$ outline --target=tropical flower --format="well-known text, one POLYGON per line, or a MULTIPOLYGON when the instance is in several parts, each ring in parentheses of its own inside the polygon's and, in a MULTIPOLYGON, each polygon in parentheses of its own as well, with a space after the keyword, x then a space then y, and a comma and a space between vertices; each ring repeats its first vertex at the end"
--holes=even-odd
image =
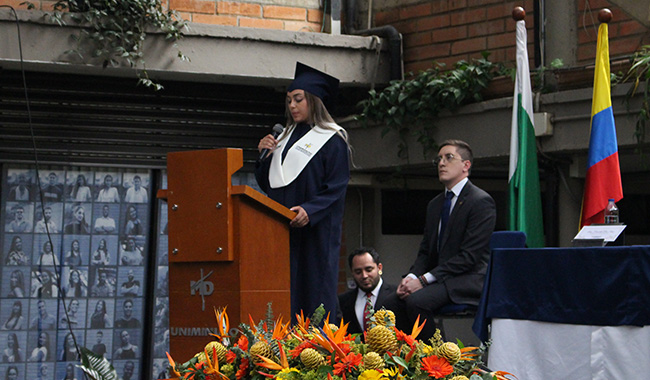
POLYGON ((228 316, 225 309, 214 309, 218 327, 214 335, 215 341, 209 343, 201 352, 185 363, 176 363, 169 355, 170 371, 173 380, 261 380, 265 377, 276 380, 385 380, 468 379, 474 376, 495 377, 499 380, 514 380, 514 376, 505 372, 486 370, 481 358, 485 348, 457 346, 454 357, 459 361, 452 364, 444 357, 450 344, 444 342, 439 331, 427 343, 417 339, 423 325, 417 321, 408 334, 391 326, 374 335, 370 344, 370 335, 347 334, 347 324, 341 322, 340 326, 330 325, 321 307, 310 318, 301 314, 296 316, 297 325, 291 326, 280 318, 273 320, 271 307, 265 319, 256 324, 250 318, 250 325, 239 324, 239 334, 231 334, 228 316))
POLYGON ((236 373, 236 380, 240 380, 249 374, 250 371, 249 366, 250 360, 247 358, 242 358, 241 363, 237 372, 236 373))
POLYGON ((383 370, 383 374, 390 379, 395 380, 401 380, 405 379, 405 376, 401 374, 399 369, 395 367, 390 368, 386 369, 383 370))
POLYGON ((361 373, 358 378, 358 380, 384 380, 386 379, 385 375, 381 372, 373 369, 369 370, 366 370, 361 373))
POLYGON ((334 364, 334 368, 333 373, 334 375, 341 376, 345 372, 351 372, 357 368, 361 363, 364 357, 360 354, 350 353, 338 362, 334 364))
POLYGON ((428 372, 429 376, 437 379, 441 379, 450 374, 453 373, 453 368, 446 359, 433 355, 422 359, 422 369, 428 372))
POLYGON ((293 375, 299 375, 300 371, 296 368, 284 368, 277 374, 276 378, 281 379, 291 379, 293 375))

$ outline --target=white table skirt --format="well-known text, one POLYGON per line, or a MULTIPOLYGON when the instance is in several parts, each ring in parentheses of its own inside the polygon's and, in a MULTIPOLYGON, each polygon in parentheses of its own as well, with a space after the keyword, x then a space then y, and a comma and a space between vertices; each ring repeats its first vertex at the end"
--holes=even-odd
POLYGON ((491 333, 492 344, 488 354, 488 367, 493 370, 503 370, 511 373, 521 380, 620 380, 646 378, 650 373, 650 326, 641 327, 627 326, 599 326, 577 325, 510 319, 493 319, 491 333))

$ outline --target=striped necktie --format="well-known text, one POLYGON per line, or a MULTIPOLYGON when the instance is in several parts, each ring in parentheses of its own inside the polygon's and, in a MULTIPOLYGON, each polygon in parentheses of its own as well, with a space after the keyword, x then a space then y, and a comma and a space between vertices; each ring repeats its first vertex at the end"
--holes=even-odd
POLYGON ((372 303, 372 293, 367 291, 366 296, 366 301, 363 314, 363 325, 362 327, 365 332, 368 328, 370 323, 371 312, 373 308, 372 303))

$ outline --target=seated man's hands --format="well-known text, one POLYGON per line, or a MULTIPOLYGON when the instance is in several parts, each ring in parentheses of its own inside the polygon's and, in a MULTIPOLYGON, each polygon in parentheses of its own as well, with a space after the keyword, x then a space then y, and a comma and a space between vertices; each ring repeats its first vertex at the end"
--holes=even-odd
POLYGON ((418 279, 407 276, 401 282, 396 292, 398 296, 402 299, 404 299, 413 293, 421 289, 422 289, 422 285, 418 279))

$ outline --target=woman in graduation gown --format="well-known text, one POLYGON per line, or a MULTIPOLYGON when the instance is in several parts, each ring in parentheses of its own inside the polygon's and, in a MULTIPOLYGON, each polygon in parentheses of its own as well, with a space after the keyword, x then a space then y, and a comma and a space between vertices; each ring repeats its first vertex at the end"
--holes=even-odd
POLYGON ((344 210, 345 194, 350 175, 349 162, 349 146, 345 130, 336 124, 326 108, 333 102, 337 92, 339 81, 335 78, 298 62, 294 80, 287 90, 286 106, 287 124, 283 132, 276 138, 269 134, 260 140, 257 148, 261 151, 267 149, 270 153, 258 161, 256 169, 257 182, 270 198, 282 204, 297 213, 290 225, 291 308, 293 317, 302 311, 309 316, 321 303, 334 318, 337 308, 337 289, 342 221, 344 210))

